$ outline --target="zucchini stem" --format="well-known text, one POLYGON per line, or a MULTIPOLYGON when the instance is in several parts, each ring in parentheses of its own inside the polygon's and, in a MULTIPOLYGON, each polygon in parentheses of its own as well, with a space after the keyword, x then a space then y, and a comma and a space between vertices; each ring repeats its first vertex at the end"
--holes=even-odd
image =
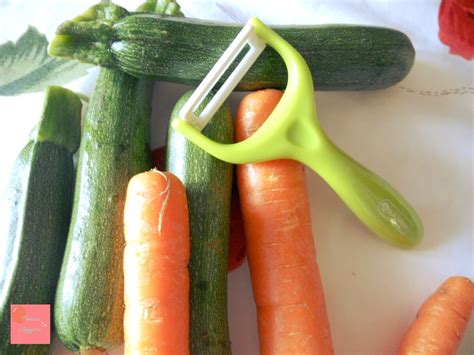
POLYGON ((33 130, 31 138, 39 142, 50 142, 67 149, 70 153, 74 153, 79 148, 81 132, 80 123, 82 104, 80 98, 73 92, 64 88, 56 86, 47 87, 45 103, 43 110, 42 118, 37 127, 33 130))
POLYGON ((109 51, 111 44, 114 40, 115 34, 115 30, 113 26, 118 20, 129 15, 127 10, 110 2, 102 2, 90 8, 84 13, 69 21, 62 23, 58 28, 55 36, 48 49, 48 54, 57 57, 63 57, 105 66, 112 66, 114 63, 114 57, 109 51))

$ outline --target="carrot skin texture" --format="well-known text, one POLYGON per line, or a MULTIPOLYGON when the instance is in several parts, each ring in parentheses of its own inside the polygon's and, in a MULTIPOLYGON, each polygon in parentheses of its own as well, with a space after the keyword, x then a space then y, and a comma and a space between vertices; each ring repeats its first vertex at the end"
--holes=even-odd
POLYGON ((474 304, 474 285, 470 279, 460 276, 454 276, 447 279, 423 304, 420 308, 416 318, 407 331, 401 343, 399 351, 399 355, 405 355, 438 354, 446 355, 455 354, 464 334, 471 316, 474 304))
POLYGON ((124 320, 125 354, 189 354, 189 274, 187 269, 190 255, 188 211, 185 190, 180 180, 170 173, 153 170, 133 176, 128 186, 124 217, 126 246, 124 253, 124 277, 125 311, 124 320))
MULTIPOLYGON (((261 354, 334 354, 329 324, 312 233, 310 207, 306 185, 304 166, 293 160, 277 160, 256 164, 237 165, 237 178, 245 229, 247 256, 250 268, 254 298, 256 303, 261 354)), ((263 90, 246 95, 238 108, 236 127, 236 138, 239 142, 251 135, 271 113, 283 94, 276 90, 263 90)))

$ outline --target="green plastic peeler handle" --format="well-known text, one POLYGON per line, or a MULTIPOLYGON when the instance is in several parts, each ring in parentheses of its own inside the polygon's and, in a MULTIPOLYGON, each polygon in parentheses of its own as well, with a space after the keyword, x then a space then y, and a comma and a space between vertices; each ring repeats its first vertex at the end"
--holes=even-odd
POLYGON ((191 141, 219 159, 236 164, 252 163, 285 158, 297 160, 308 166, 322 177, 361 221, 381 238, 393 245, 407 248, 415 245, 422 239, 423 229, 420 219, 415 211, 405 199, 391 186, 385 181, 354 160, 333 144, 320 127, 317 118, 312 78, 306 62, 297 51, 277 34, 255 17, 248 21, 258 36, 277 51, 285 62, 288 72, 288 80, 286 89, 277 106, 261 127, 253 135, 241 142, 233 144, 223 144, 210 140, 183 119, 178 118, 172 121, 172 127, 184 135, 191 141))
POLYGON ((406 248, 414 246, 421 241, 423 233, 422 224, 416 212, 404 198, 387 182, 354 160, 329 141, 319 147, 317 152, 309 152, 300 153, 299 160, 307 165, 324 179, 339 196, 358 218, 380 237, 391 244, 406 248))

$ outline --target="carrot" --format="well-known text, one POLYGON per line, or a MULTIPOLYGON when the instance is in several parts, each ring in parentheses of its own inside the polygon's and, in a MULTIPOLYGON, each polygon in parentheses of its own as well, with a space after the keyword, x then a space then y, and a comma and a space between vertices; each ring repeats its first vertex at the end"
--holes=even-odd
POLYGON ((474 285, 470 279, 460 276, 453 276, 446 280, 424 303, 421 307, 414 322, 412 324, 405 335, 400 346, 399 354, 440 354, 444 355, 455 354, 462 338, 472 313, 474 302, 474 285))
MULTIPOLYGON (((245 240, 243 224, 238 191, 236 185, 233 185, 231 200, 231 213, 229 231, 228 263, 228 272, 234 271, 242 265, 245 259, 245 240)), ((166 146, 161 146, 151 151, 152 164, 159 170, 164 170, 165 164, 166 146)))
MULTIPOLYGON (((286 159, 255 164, 250 164, 237 166, 237 176, 246 237, 247 256, 250 269, 254 298, 256 303, 261 354, 333 354, 333 348, 319 269, 317 263, 311 223, 310 208, 303 164, 286 159)), ((236 124, 236 137, 240 142, 257 130, 277 104, 283 94, 278 90, 264 90, 251 93, 245 97, 239 105, 236 124)))
POLYGON ((124 278, 125 312, 124 320, 125 354, 189 354, 189 276, 187 267, 190 255, 188 213, 185 189, 179 179, 170 173, 152 170, 135 176, 129 181, 124 214, 124 221, 126 245, 124 255, 124 278))

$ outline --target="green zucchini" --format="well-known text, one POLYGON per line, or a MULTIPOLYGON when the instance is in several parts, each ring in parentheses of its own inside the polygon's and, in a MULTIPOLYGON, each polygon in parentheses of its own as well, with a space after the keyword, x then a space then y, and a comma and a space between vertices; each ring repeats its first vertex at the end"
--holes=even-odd
MULTIPOLYGON (((59 338, 70 351, 109 350, 123 342, 123 253, 124 249, 123 214, 124 202, 127 184, 132 176, 151 168, 149 143, 150 137, 151 98, 154 85, 153 81, 135 78, 118 70, 101 69, 86 115, 79 155, 75 195, 70 229, 56 297, 55 310, 55 321, 59 338)), ((82 15, 81 19, 92 18, 103 22, 111 21, 123 15, 123 9, 108 2, 103 2, 82 15)), ((150 7, 157 1, 149 1, 145 4, 150 7)), ((174 1, 163 1, 168 4, 174 1)))
MULTIPOLYGON (((155 14, 128 13, 118 20, 106 23, 79 18, 63 23, 58 29, 49 49, 50 55, 74 59, 111 68, 118 68, 134 76, 149 77, 159 80, 195 85, 199 83, 209 71, 240 30, 242 26, 193 19, 168 17, 155 14)), ((300 26, 273 26, 275 30, 298 50, 306 60, 313 76, 316 90, 368 90, 386 88, 399 82, 407 75, 414 63, 415 51, 409 38, 402 32, 388 28, 353 25, 324 25, 300 26)), ((254 90, 264 88, 285 88, 287 80, 287 71, 282 59, 273 49, 267 48, 238 85, 236 90, 254 90)))
POLYGON ((73 209, 70 229, 56 297, 54 318, 59 338, 70 351, 93 349, 109 350, 123 342, 123 285, 122 262, 124 241, 123 230, 123 210, 126 187, 130 178, 135 174, 150 168, 149 157, 149 139, 150 101, 153 84, 145 80, 138 80, 116 70, 102 69, 100 73, 86 114, 81 145, 79 152, 77 175, 73 209))
POLYGON ((30 140, 22 150, 16 160, 8 187, 0 208, 0 354, 47 354, 48 345, 10 345, 10 304, 53 304, 56 287, 65 246, 71 212, 74 178, 73 154, 79 146, 80 136, 81 101, 77 95, 66 89, 59 87, 48 87, 41 121, 31 135, 30 140))
MULTIPOLYGON (((179 133, 170 128, 167 148, 166 169, 176 175, 183 183, 186 189, 189 213, 191 252, 189 268, 190 278, 190 349, 192 354, 230 354, 230 345, 227 314, 227 273, 228 239, 230 215, 230 201, 232 186, 232 165, 214 158, 187 140, 179 133)), ((202 132, 213 140, 225 143, 233 143, 233 125, 229 107, 222 106, 202 132)), ((173 111, 171 120, 177 116, 179 111, 192 93, 186 93, 177 103, 173 111)), ((209 100, 205 100, 202 105, 206 105, 209 100)))

